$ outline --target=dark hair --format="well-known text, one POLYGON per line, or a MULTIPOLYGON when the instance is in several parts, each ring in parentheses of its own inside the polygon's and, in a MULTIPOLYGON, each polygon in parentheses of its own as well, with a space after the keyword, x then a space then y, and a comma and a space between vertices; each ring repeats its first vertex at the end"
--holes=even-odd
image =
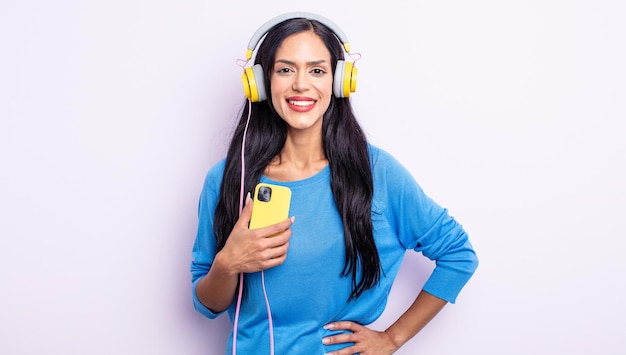
MULTIPOLYGON (((379 283, 381 270, 379 255, 374 241, 371 214, 373 184, 366 137, 356 119, 349 99, 332 96, 329 107, 324 115, 322 130, 323 147, 330 166, 332 191, 343 225, 346 250, 346 260, 341 276, 352 276, 352 286, 351 300, 379 283)), ((245 173, 244 192, 252 191, 269 163, 283 148, 287 134, 286 124, 273 108, 269 82, 277 50, 287 36, 306 31, 313 31, 322 39, 330 51, 333 73, 335 72, 337 60, 344 59, 344 52, 334 33, 317 21, 300 18, 285 21, 273 27, 258 48, 255 61, 263 67, 268 100, 252 104, 252 110, 245 147, 245 173)), ((222 249, 239 216, 240 177, 241 171, 241 146, 249 108, 247 102, 243 107, 228 150, 219 199, 215 212, 214 231, 217 239, 218 251, 222 249)))

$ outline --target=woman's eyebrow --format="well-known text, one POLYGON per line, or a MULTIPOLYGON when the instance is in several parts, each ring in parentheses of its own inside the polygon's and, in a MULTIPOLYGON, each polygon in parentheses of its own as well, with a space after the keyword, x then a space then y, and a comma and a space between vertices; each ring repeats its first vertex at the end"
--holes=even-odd
MULTIPOLYGON (((321 59, 323 60, 318 60, 306 62, 307 65, 309 66, 313 66, 323 64, 327 62, 328 61, 321 59)), ((281 63, 294 66, 296 65, 296 63, 292 61, 285 59, 278 59, 274 62, 277 63, 281 63)))

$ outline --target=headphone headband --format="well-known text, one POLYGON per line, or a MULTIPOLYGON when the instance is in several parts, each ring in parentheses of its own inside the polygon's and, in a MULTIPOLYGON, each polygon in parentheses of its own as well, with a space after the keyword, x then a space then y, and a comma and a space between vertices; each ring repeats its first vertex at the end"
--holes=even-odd
MULTIPOLYGON (((350 46, 346 36, 340 28, 330 20, 322 16, 316 14, 305 12, 290 12, 274 17, 262 25, 254 34, 250 40, 248 46, 246 53, 246 63, 252 58, 254 50, 263 37, 276 25, 286 20, 300 18, 317 21, 327 27, 335 36, 338 41, 342 43, 346 53, 350 54, 350 46)), ((261 64, 256 64, 249 67, 244 67, 244 72, 242 75, 242 82, 244 89, 245 96, 252 102, 259 102, 267 99, 267 93, 263 70, 261 64)), ((336 97, 343 98, 349 97, 351 92, 356 90, 357 71, 352 62, 347 62, 343 60, 337 60, 336 67, 333 77, 333 93, 336 97)))
POLYGON ((314 13, 298 11, 299 12, 292 12, 279 15, 271 19, 261 26, 253 35, 249 42, 246 53, 246 58, 247 60, 251 59, 254 50, 264 35, 272 28, 276 25, 286 20, 298 18, 303 18, 317 21, 328 27, 336 36, 343 45, 346 52, 350 54, 350 46, 346 35, 333 21, 323 16, 314 13))

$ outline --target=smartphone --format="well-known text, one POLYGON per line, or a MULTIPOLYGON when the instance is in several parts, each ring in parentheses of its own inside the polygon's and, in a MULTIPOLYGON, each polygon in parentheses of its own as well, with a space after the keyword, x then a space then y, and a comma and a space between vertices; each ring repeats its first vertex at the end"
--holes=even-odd
POLYGON ((249 229, 263 228, 283 221, 288 218, 291 198, 291 191, 288 187, 265 183, 259 183, 255 188, 253 200, 252 214, 249 225, 249 229))

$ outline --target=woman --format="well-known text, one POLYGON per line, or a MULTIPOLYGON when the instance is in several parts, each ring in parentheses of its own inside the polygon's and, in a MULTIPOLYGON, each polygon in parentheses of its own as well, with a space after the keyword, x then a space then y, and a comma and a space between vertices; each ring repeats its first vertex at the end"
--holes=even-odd
POLYGON ((405 168, 386 152, 368 143, 353 113, 350 100, 333 89, 334 74, 343 63, 344 53, 339 40, 344 35, 329 21, 316 15, 286 15, 283 21, 271 26, 257 51, 256 62, 263 70, 257 84, 267 88, 267 100, 245 104, 225 159, 210 170, 206 177, 199 205, 199 226, 191 264, 194 304, 197 310, 211 319, 227 310, 234 325, 225 353, 235 348, 242 354, 371 354, 392 354, 417 333, 449 302, 453 302, 478 265, 476 256, 464 230, 444 209, 427 197, 405 168), (437 262, 437 266, 414 302, 396 322, 383 332, 365 327, 380 316, 405 253, 410 248, 437 262), (243 210, 240 206, 240 177, 245 167, 244 191, 252 191, 257 183, 264 182, 287 186, 292 190, 291 218, 266 228, 248 230, 253 203, 248 193, 243 210), (242 165, 242 141, 245 145, 242 165))

